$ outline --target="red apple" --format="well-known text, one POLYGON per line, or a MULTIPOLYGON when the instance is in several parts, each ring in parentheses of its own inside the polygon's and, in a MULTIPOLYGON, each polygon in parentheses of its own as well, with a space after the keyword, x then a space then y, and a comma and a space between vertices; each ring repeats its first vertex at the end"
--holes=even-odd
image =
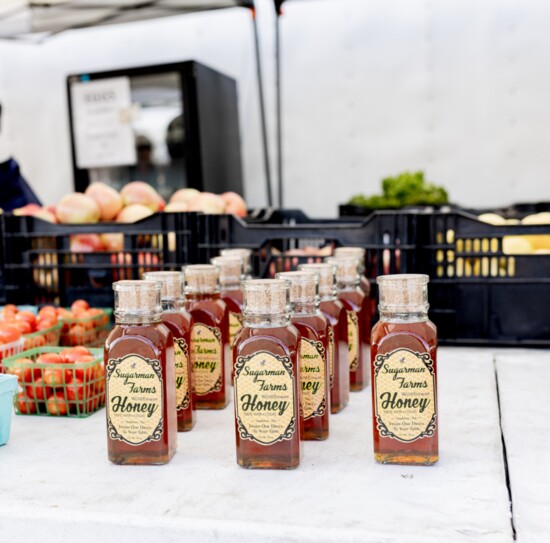
POLYGON ((94 182, 86 189, 85 194, 95 200, 100 210, 100 220, 105 221, 110 221, 114 219, 123 207, 123 201, 121 196, 113 187, 101 182, 94 182))
POLYGON ((72 193, 63 197, 58 204, 56 208, 56 214, 60 223, 73 224, 94 223, 98 222, 101 215, 100 208, 94 199, 82 193, 72 193))

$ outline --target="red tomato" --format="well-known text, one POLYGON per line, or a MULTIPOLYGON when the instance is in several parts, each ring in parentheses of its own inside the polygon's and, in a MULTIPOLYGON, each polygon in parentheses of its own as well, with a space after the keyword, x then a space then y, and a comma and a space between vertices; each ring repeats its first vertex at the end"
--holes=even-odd
POLYGON ((23 320, 19 321, 15 320, 17 321, 14 321, 14 325, 21 333, 22 334, 29 334, 33 332, 33 327, 30 322, 23 320))
POLYGON ((11 343, 18 340, 21 336, 21 333, 18 328, 14 325, 7 323, 0 323, 0 344, 4 344, 11 343))
POLYGON ((84 385, 83 381, 79 379, 75 379, 71 384, 67 385, 66 390, 67 398, 70 403, 73 404, 76 402, 80 403, 84 401, 85 399, 91 395, 91 385, 84 385))
POLYGON ((44 382, 42 378, 39 378, 32 384, 25 387, 25 392, 28 398, 35 400, 45 400, 52 392, 52 388, 46 387, 44 382))
POLYGON ((43 380, 45 384, 49 386, 56 387, 61 386, 68 382, 72 379, 72 372, 69 370, 64 370, 56 368, 47 368, 43 370, 43 380))
POLYGON ((57 324, 57 319, 53 319, 49 317, 39 317, 37 321, 37 330, 44 330, 50 328, 51 328, 57 324))
POLYGON ((57 311, 55 307, 53 306, 44 306, 39 310, 38 314, 38 318, 43 317, 48 317, 57 319, 57 311))
POLYGON ((59 364, 63 363, 62 357, 57 353, 52 353, 54 352, 50 353, 46 353, 42 354, 36 359, 36 363, 55 364, 59 364))
POLYGON ((17 313, 18 311, 18 309, 16 305, 12 304, 6 304, 4 307, 3 311, 6 313, 10 312, 11 313, 17 313))
MULTIPOLYGON (((74 370, 75 378, 83 381, 88 384, 94 377, 96 371, 95 366, 91 365, 89 368, 81 369, 78 368, 74 370)), ((88 355, 82 355, 79 359, 74 362, 77 364, 84 364, 89 363, 95 361, 95 357, 88 355)))
POLYGON ((36 330, 36 323, 37 319, 33 312, 27 311, 21 311, 16 314, 15 319, 17 321, 24 321, 29 323, 30 324, 33 331, 36 330))
POLYGON ((71 306, 71 310, 73 311, 81 309, 82 310, 86 310, 90 307, 88 302, 84 300, 80 299, 75 301, 74 301, 72 305, 71 306))
POLYGON ((17 376, 19 383, 24 384, 28 384, 33 382, 34 372, 32 366, 34 363, 31 359, 25 358, 20 359, 16 360, 10 372, 11 373, 17 376))
POLYGON ((33 401, 28 399, 23 391, 17 395, 17 405, 18 409, 21 414, 32 414, 36 413, 36 403, 33 401))
POLYGON ((56 393, 48 397, 46 405, 48 413, 51 415, 62 416, 67 415, 68 409, 67 403, 64 396, 63 392, 56 392, 56 393))

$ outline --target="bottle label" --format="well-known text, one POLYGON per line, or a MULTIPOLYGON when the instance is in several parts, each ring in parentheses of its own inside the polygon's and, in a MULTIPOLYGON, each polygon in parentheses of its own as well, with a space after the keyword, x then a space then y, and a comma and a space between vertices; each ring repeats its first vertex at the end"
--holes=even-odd
POLYGON ((176 398, 177 411, 184 410, 188 408, 190 404, 190 389, 189 385, 190 381, 188 371, 188 356, 189 356, 187 343, 184 338, 174 338, 175 360, 176 398))
POLYGON ((321 341, 311 341, 302 337, 300 347, 300 372, 302 408, 302 415, 305 420, 314 417, 319 417, 324 415, 327 403, 326 398, 326 367, 325 350, 321 341))
POLYGON ((332 325, 329 325, 328 330, 328 358, 329 364, 330 384, 330 388, 333 388, 334 374, 335 357, 334 332, 332 325))
POLYGON ((356 371, 358 367, 359 349, 359 326, 357 313, 353 311, 347 311, 348 331, 349 368, 352 372, 356 371))
POLYGON ((233 348, 236 336, 241 329, 243 324, 243 319, 242 314, 233 312, 229 312, 229 337, 230 347, 233 348))
POLYGON ((205 395, 214 392, 220 391, 222 387, 223 369, 223 354, 222 337, 220 329, 216 327, 210 327, 201 323, 195 323, 192 328, 191 333, 191 360, 193 371, 193 384, 194 390, 197 395, 205 395))
POLYGON ((374 361, 374 375, 373 392, 375 396, 375 416, 380 436, 394 439, 403 442, 411 442, 424 437, 432 437, 436 429, 436 388, 435 373, 432 361, 429 354, 414 352, 407 349, 397 349, 389 353, 377 355, 374 361))
POLYGON ((109 360, 106 368, 107 424, 110 438, 136 446, 149 442, 161 440, 163 430, 163 380, 161 366, 159 360, 152 360, 136 355, 129 355, 122 358, 109 360))
POLYGON ((234 384, 237 426, 240 438, 250 440, 262 445, 269 445, 292 438, 296 431, 297 406, 298 402, 295 396, 295 376, 290 358, 275 355, 266 351, 260 351, 248 356, 241 356, 236 359, 234 384))

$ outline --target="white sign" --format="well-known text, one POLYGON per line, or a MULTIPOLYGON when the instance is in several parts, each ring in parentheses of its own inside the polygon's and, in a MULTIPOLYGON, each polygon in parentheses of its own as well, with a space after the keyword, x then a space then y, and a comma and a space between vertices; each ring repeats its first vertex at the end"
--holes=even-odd
POLYGON ((82 169, 90 168, 135 165, 136 161, 136 154, 134 134, 132 128, 132 110, 130 82, 128 77, 118 77, 102 80, 72 83, 70 88, 72 103, 76 158, 77 167, 82 169))

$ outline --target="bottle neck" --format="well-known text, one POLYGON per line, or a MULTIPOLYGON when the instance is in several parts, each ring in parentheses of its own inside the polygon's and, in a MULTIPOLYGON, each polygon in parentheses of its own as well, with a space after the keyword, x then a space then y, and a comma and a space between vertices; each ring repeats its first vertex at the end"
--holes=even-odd
POLYGON ((182 310, 183 306, 183 301, 180 299, 162 299, 161 304, 163 313, 170 312, 178 312, 182 310))
POLYGON ((291 324, 290 314, 286 313, 280 314, 250 314, 245 312, 243 315, 243 321, 245 326, 251 328, 274 328, 288 326, 291 324))
POLYGON ((315 315, 319 313, 319 302, 308 303, 298 302, 291 303, 292 307, 293 316, 304 316, 315 315))
POLYGON ((190 292, 192 293, 186 292, 186 301, 189 302, 212 300, 216 300, 221 298, 219 290, 215 292, 199 292, 201 293, 195 292, 196 293, 190 292))
POLYGON ((358 289, 360 284, 360 278, 357 278, 357 280, 349 281, 339 281, 338 284, 338 289, 341 291, 353 291, 358 289))
POLYGON ((155 313, 144 314, 136 313, 120 313, 115 310, 115 323, 119 325, 151 325, 161 323, 161 312, 155 313))
POLYGON ((330 290, 332 291, 320 292, 320 302, 322 302, 333 301, 337 299, 337 294, 336 290, 330 290))
POLYGON ((220 284, 222 292, 223 291, 239 291, 240 289, 240 283, 238 282, 221 282, 220 284))
POLYGON ((414 311, 408 312, 398 311, 400 312, 385 310, 379 307, 380 320, 384 322, 395 323, 405 323, 424 322, 428 320, 428 315, 427 311, 414 311))

